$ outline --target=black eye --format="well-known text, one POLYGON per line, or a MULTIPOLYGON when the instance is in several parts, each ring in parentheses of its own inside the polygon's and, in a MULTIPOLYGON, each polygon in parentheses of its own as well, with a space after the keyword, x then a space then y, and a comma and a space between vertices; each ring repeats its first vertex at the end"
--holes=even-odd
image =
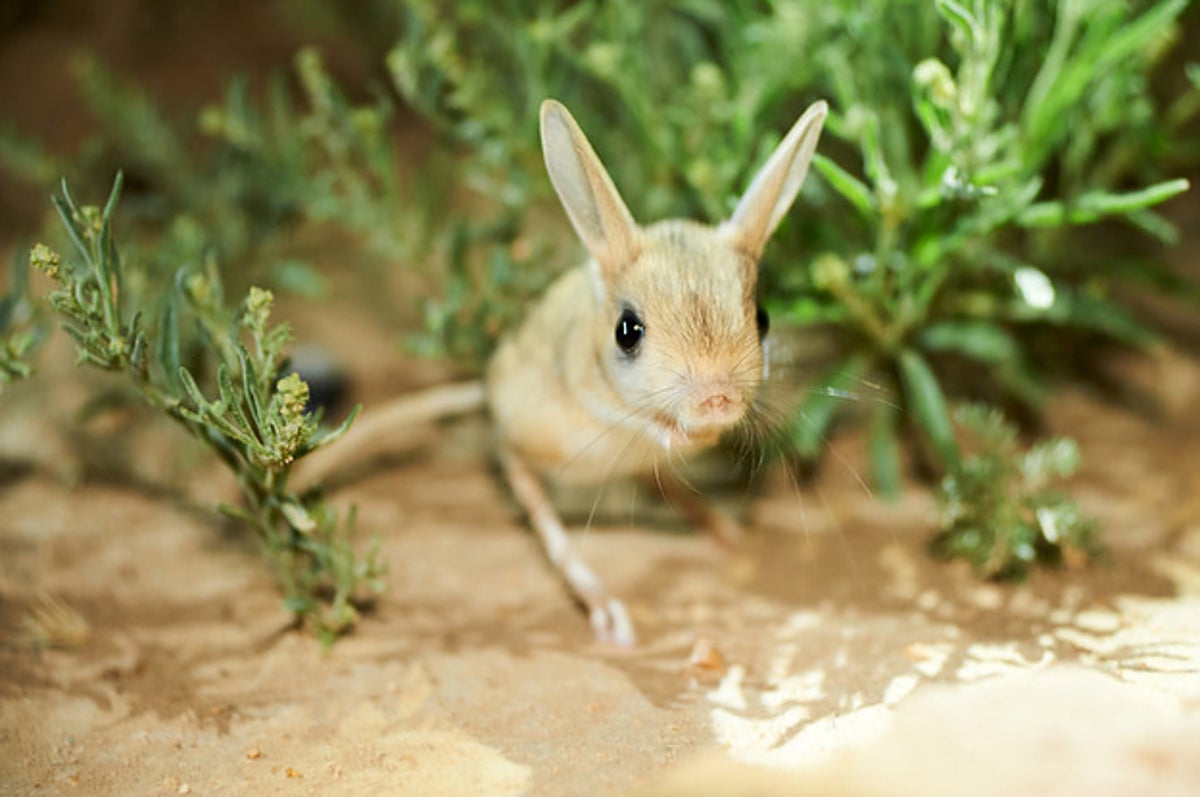
POLYGON ((615 337, 617 344, 626 355, 633 355, 645 331, 643 323, 638 315, 629 309, 624 309, 618 321, 615 332, 615 337))
POLYGON ((756 307, 756 321, 759 339, 764 339, 768 332, 770 327, 770 322, 769 315, 761 304, 756 307))

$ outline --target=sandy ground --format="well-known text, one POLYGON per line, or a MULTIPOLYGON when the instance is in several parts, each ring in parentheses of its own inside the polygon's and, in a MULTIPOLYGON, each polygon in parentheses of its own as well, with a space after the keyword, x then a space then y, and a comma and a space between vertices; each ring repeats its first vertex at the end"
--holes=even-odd
MULTIPOLYGON (((650 498, 615 487, 605 493, 600 519, 578 537, 586 556, 628 602, 644 641, 630 652, 595 645, 582 615, 567 599, 488 463, 486 425, 474 417, 419 437, 409 450, 343 484, 334 499, 358 507, 361 529, 381 535, 390 588, 358 631, 325 654, 314 640, 294 631, 254 550, 209 510, 211 501, 232 496, 227 478, 189 450, 175 430, 135 414, 102 416, 80 431, 63 423, 91 391, 56 344, 38 380, 9 391, 0 423, 0 627, 0 794, 790 794, 1196 794, 1200 788, 1200 463, 1200 365, 1179 356, 1130 362, 1127 378, 1153 392, 1155 412, 1134 413, 1076 391, 1064 393, 1051 410, 1050 426, 1078 435, 1087 465, 1074 490, 1103 522, 1114 553, 1110 565, 1038 575, 1021 587, 982 584, 963 567, 935 562, 924 551, 935 512, 926 492, 913 488, 899 504, 879 504, 858 483, 861 452, 853 436, 843 437, 817 478, 799 484, 777 469, 754 485, 716 490, 715 497, 743 516, 750 530, 740 549, 726 554, 650 498), (69 649, 36 650, 22 639, 22 622, 48 593, 84 619, 87 634, 69 649), (717 652, 691 662, 697 643, 717 652)), ((307 337, 340 341, 362 397, 372 400, 438 374, 397 357, 385 336, 365 348, 352 316, 332 314, 308 321, 307 337)))

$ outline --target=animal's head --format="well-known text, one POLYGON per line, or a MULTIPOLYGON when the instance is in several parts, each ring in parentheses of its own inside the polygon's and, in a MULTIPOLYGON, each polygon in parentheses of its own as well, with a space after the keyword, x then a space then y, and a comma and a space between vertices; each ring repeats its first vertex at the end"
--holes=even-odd
POLYGON ((595 353, 612 385, 632 412, 666 432, 668 440, 710 442, 744 417, 762 380, 767 319, 756 300, 759 260, 765 245, 798 194, 814 152, 828 106, 820 101, 806 110, 755 177, 729 219, 715 227, 687 221, 665 221, 642 228, 634 220, 594 150, 564 105, 548 99, 540 108, 543 151, 551 181, 579 237, 591 255, 593 286, 604 320, 594 332, 595 353))

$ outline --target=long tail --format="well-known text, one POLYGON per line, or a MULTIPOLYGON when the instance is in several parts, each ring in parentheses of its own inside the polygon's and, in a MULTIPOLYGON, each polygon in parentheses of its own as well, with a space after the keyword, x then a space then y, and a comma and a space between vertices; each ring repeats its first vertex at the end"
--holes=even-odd
POLYGON ((366 463, 382 454, 403 450, 426 438, 427 425, 437 420, 471 413, 482 409, 485 403, 485 389, 482 380, 437 386, 398 397, 378 406, 365 409, 343 438, 305 459, 298 465, 293 477, 293 485, 301 489, 306 489, 327 480, 331 475, 352 465, 366 463))

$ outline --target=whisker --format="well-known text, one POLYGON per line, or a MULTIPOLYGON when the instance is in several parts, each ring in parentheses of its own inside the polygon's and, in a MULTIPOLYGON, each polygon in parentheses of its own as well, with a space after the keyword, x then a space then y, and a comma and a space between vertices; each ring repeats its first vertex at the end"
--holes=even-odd
MULTIPOLYGON (((634 444, 646 436, 646 431, 650 428, 651 422, 647 420, 637 434, 631 435, 617 452, 610 462, 604 478, 601 483, 601 490, 606 489, 618 467, 628 455, 634 444)), ((606 429, 598 438, 606 435, 613 431, 611 427, 606 429)), ((657 458, 653 464, 657 465, 657 458)), ((593 512, 596 508, 594 503, 593 512)))
MULTIPOLYGON (((597 418, 603 427, 600 433, 596 435, 587 443, 559 466, 558 472, 560 476, 585 455, 596 445, 610 435, 622 429, 630 429, 626 421, 638 415, 648 406, 651 399, 668 392, 670 388, 665 388, 647 395, 637 402, 614 409, 614 414, 597 418)), ((646 429, 650 428, 650 421, 646 420, 637 427, 638 436, 643 435, 646 429)))
POLYGON ((819 395, 824 395, 836 398, 841 398, 854 401, 860 401, 863 399, 858 395, 848 390, 837 388, 830 386, 825 386, 818 389, 814 387, 813 392, 819 395))
POLYGON ((583 528, 580 533, 581 540, 585 538, 589 534, 592 529, 592 525, 600 502, 605 490, 607 489, 607 481, 598 485, 598 487, 583 528))

